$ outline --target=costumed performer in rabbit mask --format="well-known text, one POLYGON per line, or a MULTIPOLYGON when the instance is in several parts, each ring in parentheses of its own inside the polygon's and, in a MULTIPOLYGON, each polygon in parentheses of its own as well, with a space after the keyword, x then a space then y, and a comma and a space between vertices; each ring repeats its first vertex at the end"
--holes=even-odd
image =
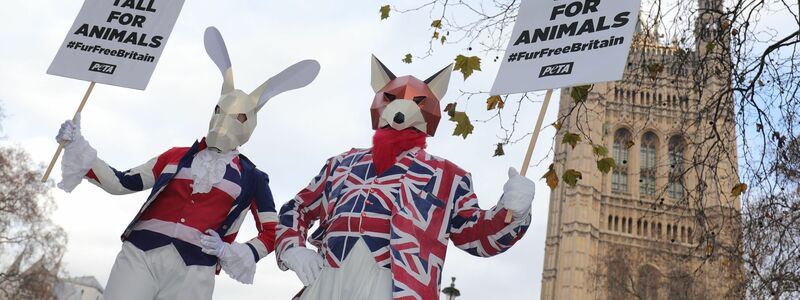
POLYGON ((457 247, 475 256, 489 257, 506 251, 522 237, 531 220, 530 210, 535 188, 534 183, 510 168, 499 204, 488 210, 482 210, 473 191, 471 175, 450 161, 431 155, 424 150, 427 137, 434 135, 440 119, 440 100, 447 91, 452 65, 443 69, 425 81, 409 76, 397 77, 373 56, 372 61, 372 87, 376 93, 371 106, 373 134, 373 148, 354 149, 329 159, 309 185, 281 208, 276 255, 280 268, 294 271, 306 287, 299 299, 334 300, 438 299, 440 281, 448 242, 452 241, 457 247), (307 232, 316 220, 320 221, 319 228, 308 237, 307 232), (513 212, 513 221, 507 225, 504 220, 507 211, 513 212), (304 247, 307 239, 319 252, 304 247))
POLYGON ((248 284, 253 282, 257 262, 274 250, 275 228, 278 219, 268 183, 268 176, 236 150, 249 139, 256 125, 257 113, 270 98, 285 91, 303 87, 313 81, 319 71, 319 64, 312 60, 301 61, 268 80, 249 94, 234 88, 231 64, 224 41, 216 28, 210 27, 205 30, 205 47, 208 54, 221 71, 224 81, 219 101, 214 109, 207 136, 190 147, 175 147, 139 166, 126 171, 118 171, 97 157, 97 153, 80 134, 80 122, 65 121, 56 139, 66 144, 62 162, 62 181, 57 185, 69 193, 85 178, 113 195, 125 194, 151 189, 150 195, 121 236, 123 244, 111 271, 104 295, 104 299, 211 299, 214 286, 214 277, 220 268, 235 280, 248 284), (259 235, 243 244, 234 241, 248 210, 253 213, 259 235))

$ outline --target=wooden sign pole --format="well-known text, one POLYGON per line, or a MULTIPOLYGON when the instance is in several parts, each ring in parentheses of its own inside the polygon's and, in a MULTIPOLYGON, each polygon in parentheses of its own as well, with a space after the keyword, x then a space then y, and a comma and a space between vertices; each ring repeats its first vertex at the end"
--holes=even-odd
MULTIPOLYGON (((64 147, 64 143, 60 143, 47 169, 42 178, 42 182, 46 182, 52 170, 62 151, 64 147)), ((73 118, 73 122, 77 121, 78 114, 81 113, 95 85, 95 81, 92 81, 86 91, 82 100, 79 105, 77 110, 73 118)))
MULTIPOLYGON (((520 175, 525 176, 529 167, 530 162, 532 157, 533 151, 537 142, 545 114, 547 110, 553 91, 552 89, 548 89, 545 96, 534 130, 532 133, 531 138, 523 164, 520 170, 520 175)), ((505 219, 505 223, 507 224, 511 222, 513 218, 512 212, 508 210, 505 219)))

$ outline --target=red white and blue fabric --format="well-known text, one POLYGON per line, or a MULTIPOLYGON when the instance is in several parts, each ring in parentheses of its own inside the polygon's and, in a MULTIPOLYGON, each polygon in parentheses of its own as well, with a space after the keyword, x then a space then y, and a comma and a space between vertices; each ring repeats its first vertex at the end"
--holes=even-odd
MULTIPOLYGON (((417 147, 401 155, 396 164, 380 175, 376 174, 369 149, 355 149, 330 159, 310 184, 282 207, 277 232, 277 257, 289 248, 305 246, 306 239, 319 249, 327 265, 336 268, 342 263, 358 239, 364 239, 378 265, 391 269, 393 280, 393 299, 438 299, 438 292, 448 241, 452 240, 457 247, 475 256, 488 257, 504 252, 523 236, 530 222, 530 216, 505 225, 504 218, 506 210, 500 206, 487 210, 481 210, 472 188, 471 176, 453 163, 431 155, 417 147), (307 238, 307 231, 316 220, 320 220, 320 228, 307 238)), ((279 260, 279 267, 286 269, 279 260)))
POLYGON ((138 248, 145 251, 171 244, 178 250, 186 265, 215 265, 218 261, 217 257, 205 254, 201 250, 200 238, 208 228, 217 231, 225 242, 233 242, 248 211, 255 217, 258 235, 247 242, 257 262, 274 250, 277 216, 267 174, 261 171, 243 155, 238 155, 228 164, 222 181, 214 185, 209 193, 192 194, 191 164, 195 155, 206 147, 204 140, 194 144, 191 148, 181 147, 173 148, 142 165, 126 171, 117 171, 98 158, 86 176, 94 184, 113 194, 126 194, 153 188, 151 194, 123 233, 122 240, 130 241, 138 248))

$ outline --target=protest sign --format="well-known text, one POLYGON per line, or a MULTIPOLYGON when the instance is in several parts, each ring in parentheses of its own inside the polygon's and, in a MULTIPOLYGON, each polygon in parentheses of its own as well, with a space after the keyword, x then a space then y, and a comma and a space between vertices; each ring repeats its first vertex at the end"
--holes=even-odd
POLYGON ((495 95, 526 92, 621 79, 633 33, 637 24, 640 0, 534 0, 522 1, 510 41, 490 94, 495 95))
POLYGON ((141 90, 145 89, 170 35, 185 0, 86 0, 47 72, 49 74, 141 90))

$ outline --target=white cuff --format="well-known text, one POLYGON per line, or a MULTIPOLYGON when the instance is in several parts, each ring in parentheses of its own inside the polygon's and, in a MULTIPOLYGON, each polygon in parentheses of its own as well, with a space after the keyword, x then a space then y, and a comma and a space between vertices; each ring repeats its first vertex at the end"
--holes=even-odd
POLYGON ((233 279, 245 284, 252 284, 253 282, 256 269, 256 262, 251 249, 247 244, 233 242, 228 246, 228 251, 220 261, 222 269, 233 279))
POLYGON ((82 180, 90 169, 92 165, 97 158, 97 151, 89 145, 85 139, 80 138, 68 143, 64 148, 64 152, 61 163, 62 179, 57 185, 60 189, 70 193, 82 180))

